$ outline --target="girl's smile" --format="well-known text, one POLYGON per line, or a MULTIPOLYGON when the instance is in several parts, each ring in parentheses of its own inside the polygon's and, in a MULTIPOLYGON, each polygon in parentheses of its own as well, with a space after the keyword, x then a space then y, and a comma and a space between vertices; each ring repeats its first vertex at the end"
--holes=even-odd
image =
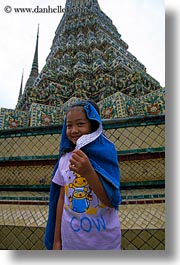
POLYGON ((87 118, 84 110, 83 107, 79 106, 75 106, 77 107, 73 107, 67 114, 66 129, 67 136, 70 141, 74 144, 76 144, 77 141, 82 135, 91 133, 92 131, 91 124, 89 120, 87 118))

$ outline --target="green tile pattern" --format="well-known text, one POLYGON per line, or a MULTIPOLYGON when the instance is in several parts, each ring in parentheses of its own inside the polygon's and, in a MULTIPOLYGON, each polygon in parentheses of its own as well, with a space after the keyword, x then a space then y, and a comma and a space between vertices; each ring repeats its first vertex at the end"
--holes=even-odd
POLYGON ((122 250, 165 250, 165 230, 163 229, 123 229, 122 232, 122 250))
MULTIPOLYGON (((20 159, 18 160, 45 159, 52 159, 57 158, 59 149, 60 133, 53 129, 44 129, 40 134, 39 130, 31 130, 27 129, 21 130, 16 130, 16 133, 8 133, 1 131, 0 134, 0 161, 15 160, 20 159)), ((137 121, 135 125, 127 126, 126 122, 124 122, 124 127, 122 127, 122 120, 117 118, 116 123, 116 128, 113 128, 114 121, 113 120, 111 129, 111 121, 110 123, 105 130, 104 131, 105 135, 115 144, 117 151, 124 152, 133 153, 138 152, 142 153, 142 151, 147 152, 154 149, 161 148, 165 148, 165 123, 164 125, 160 119, 157 124, 157 120, 154 125, 144 122, 144 118, 139 119, 139 117, 133 120, 137 121)))
MULTIPOLYGON (((8 249, 41 250, 45 249, 43 242, 44 233, 47 219, 48 210, 48 206, 16 205, 0 205, 0 249, 8 249)), ((118 212, 120 217, 122 232, 122 249, 127 250, 165 250, 165 204, 149 204, 147 205, 129 205, 125 206, 121 205, 118 212)))

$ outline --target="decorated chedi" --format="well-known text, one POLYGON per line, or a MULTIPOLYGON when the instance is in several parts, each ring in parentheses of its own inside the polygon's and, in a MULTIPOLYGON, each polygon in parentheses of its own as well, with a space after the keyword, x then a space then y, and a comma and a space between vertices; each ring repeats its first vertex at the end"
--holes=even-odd
MULTIPOLYGON (((24 93, 21 89, 16 108, 13 112, 27 117, 25 126, 37 126, 55 124, 61 122, 66 108, 71 102, 80 99, 92 99, 97 102, 100 108, 102 118, 116 118, 143 115, 152 115, 164 114, 165 110, 164 96, 165 90, 160 86, 159 82, 147 73, 144 65, 133 55, 128 50, 128 46, 122 39, 112 21, 101 9, 97 0, 66 0, 65 12, 56 30, 49 55, 46 60, 46 63, 40 73, 38 73, 38 33, 37 38, 34 58, 30 75, 25 86, 24 93)), ((20 123, 16 126, 24 126, 20 123)))

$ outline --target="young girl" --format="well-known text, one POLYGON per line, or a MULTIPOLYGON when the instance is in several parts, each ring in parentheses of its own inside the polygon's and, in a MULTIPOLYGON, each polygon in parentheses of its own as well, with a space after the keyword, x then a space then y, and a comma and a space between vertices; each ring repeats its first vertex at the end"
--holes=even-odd
POLYGON ((91 102, 86 101, 82 101, 73 105, 67 112, 63 127, 60 148, 60 158, 58 167, 53 178, 52 182, 60 186, 60 191, 57 205, 53 249, 60 250, 114 250, 112 249, 120 250, 121 238, 120 222, 117 212, 118 206, 120 202, 120 175, 116 152, 114 146, 104 135, 102 131, 102 122, 98 112, 91 102))

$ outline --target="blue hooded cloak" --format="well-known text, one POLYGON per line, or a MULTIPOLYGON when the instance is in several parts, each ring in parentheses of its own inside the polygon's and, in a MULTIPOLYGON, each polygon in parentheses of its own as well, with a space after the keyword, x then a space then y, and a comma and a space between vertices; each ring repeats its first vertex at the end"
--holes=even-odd
MULTIPOLYGON (((81 149, 88 157, 94 169, 99 175, 101 181, 108 197, 115 209, 117 209, 121 201, 120 190, 120 173, 117 154, 114 144, 109 140, 106 137, 103 133, 102 128, 102 122, 99 114, 94 106, 90 102, 86 101, 80 101, 72 106, 83 106, 88 119, 93 123, 96 123, 97 127, 95 131, 90 134, 84 135, 79 138, 76 145, 73 149, 81 149)), ((50 189, 49 208, 48 219, 44 239, 44 243, 47 249, 53 249, 54 234, 56 218, 56 211, 58 199, 59 198, 60 186, 52 182, 50 189)), ((66 134, 66 118, 65 118, 62 130, 61 140, 60 145, 59 158, 69 149, 72 148, 72 144, 69 140, 66 134)), ((58 167, 59 160, 58 161, 53 172, 53 177, 58 167)))

